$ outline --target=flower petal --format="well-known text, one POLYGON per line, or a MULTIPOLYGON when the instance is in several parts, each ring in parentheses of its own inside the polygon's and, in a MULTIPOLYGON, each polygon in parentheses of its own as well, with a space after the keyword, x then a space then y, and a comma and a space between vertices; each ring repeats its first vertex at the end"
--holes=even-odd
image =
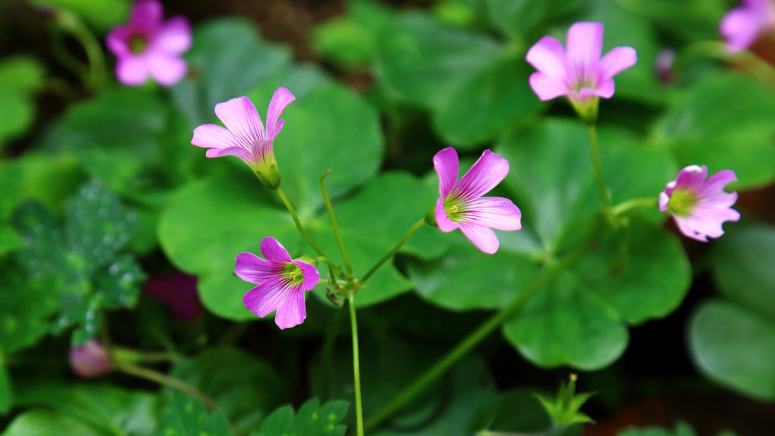
POLYGON ((461 223, 460 228, 464 235, 481 251, 487 254, 494 254, 499 249, 499 241, 494 231, 487 227, 479 225, 467 223, 461 223))
POLYGON ((255 284, 260 284, 278 274, 278 268, 271 262, 261 258, 253 253, 243 252, 236 257, 235 268, 235 274, 243 280, 255 284))
POLYGON ((722 36, 726 39, 728 52, 733 53, 743 51, 752 45, 761 29, 757 19, 751 13, 747 8, 742 7, 731 10, 728 14, 724 16, 720 24, 719 30, 722 36))
POLYGON ((441 150, 434 155, 433 160, 434 168, 438 176, 439 182, 439 192, 441 197, 446 197, 455 185, 459 172, 459 161, 457 153, 454 147, 448 147, 441 150))
POLYGON ((540 72, 549 77, 559 82, 564 82, 568 74, 566 63, 566 52, 562 45, 556 38, 549 36, 545 36, 530 48, 526 56, 526 60, 540 72))
POLYGON ((267 260, 274 261, 291 262, 292 260, 287 250, 273 237, 264 237, 261 242, 261 252, 267 260))
POLYGON ((144 58, 131 55, 127 55, 118 59, 116 66, 116 74, 119 81, 124 84, 130 86, 138 86, 145 83, 149 74, 149 72, 144 58))
POLYGON ((187 66, 184 60, 174 55, 170 55, 163 52, 155 51, 157 52, 149 51, 146 57, 150 73, 159 84, 165 86, 172 86, 182 79, 185 75, 187 70, 187 66))
POLYGON ((532 89, 540 99, 544 101, 553 99, 560 96, 565 95, 568 91, 567 87, 562 82, 552 78, 544 73, 536 72, 529 77, 529 82, 532 89))
POLYGON ((275 277, 255 287, 246 293, 243 298, 243 303, 246 308, 260 317, 264 317, 279 308, 287 296, 290 291, 285 282, 280 278, 275 277))
POLYGON ((161 30, 155 36, 152 43, 153 49, 160 50, 172 54, 180 54, 186 51, 190 48, 192 39, 190 25, 187 19, 183 17, 173 17, 165 23, 161 30))
POLYGON ((239 146, 231 132, 221 126, 213 124, 204 124, 195 128, 191 142, 194 146, 209 148, 226 148, 239 146))
POLYGON ((465 223, 469 223, 506 231, 515 231, 521 229, 521 212, 517 206, 509 199, 500 197, 483 197, 474 200, 466 204, 465 223))
MULTIPOLYGON (((603 98, 611 98, 615 91, 615 84, 613 79, 604 79, 598 82, 597 86, 594 90, 594 95, 603 98)), ((583 89, 589 89, 588 87, 583 89)))
POLYGON ((604 28, 602 23, 596 22, 579 22, 572 25, 568 31, 566 43, 567 51, 567 57, 570 64, 576 68, 583 67, 584 71, 588 71, 591 66, 596 65, 600 58, 602 48, 603 34, 604 28))
POLYGON ((306 318, 305 296, 303 291, 299 288, 294 290, 290 290, 284 300, 278 308, 275 317, 275 324, 281 329, 285 329, 294 327, 303 323, 306 318))
POLYGON ((731 170, 721 170, 708 178, 704 183, 700 191, 701 196, 711 196, 722 193, 727 184, 737 181, 737 178, 735 172, 731 170))
POLYGON ((285 87, 279 87, 274 93, 268 107, 266 119, 267 120, 266 131, 267 139, 273 140, 281 130, 283 123, 279 118, 286 107, 295 100, 295 96, 285 87))
POLYGON ((707 166, 690 165, 680 170, 675 181, 675 189, 686 189, 688 188, 694 190, 695 192, 699 192, 707 176, 707 166))
POLYGON ((599 64, 599 70, 602 79, 609 79, 624 70, 633 66, 637 61, 637 54, 634 48, 628 47, 618 47, 611 50, 603 56, 599 64))
POLYGON ((501 156, 486 149, 478 160, 460 180, 456 185, 452 192, 461 196, 464 200, 469 201, 480 197, 490 191, 496 186, 505 178, 509 171, 509 164, 507 160, 501 156))
POLYGON ((252 157, 250 153, 242 147, 238 146, 233 147, 223 148, 218 149, 212 148, 207 150, 206 157, 210 158, 214 158, 226 156, 233 156, 237 157, 242 160, 246 163, 250 165, 252 162, 252 157))
POLYGON ((458 224, 450 220, 446 213, 444 206, 444 198, 440 197, 437 201, 435 212, 435 217, 438 228, 443 232, 450 232, 458 228, 459 226, 458 224))
POLYGON ((215 105, 215 112, 218 117, 245 149, 251 149, 253 144, 264 138, 264 129, 259 115, 255 107, 248 97, 242 96, 215 105))
POLYGON ((163 10, 161 4, 155 0, 139 0, 134 5, 131 12, 130 23, 132 27, 137 27, 143 29, 156 29, 161 23, 163 15, 163 10))
POLYGON ((120 26, 120 25, 113 28, 108 34, 106 38, 106 44, 113 54, 119 57, 131 53, 128 43, 130 36, 130 31, 128 26, 120 26))
POLYGON ((303 277, 303 281, 301 285, 301 291, 309 291, 315 288, 320 280, 320 274, 315 266, 302 261, 294 260, 293 263, 301 269, 303 277))

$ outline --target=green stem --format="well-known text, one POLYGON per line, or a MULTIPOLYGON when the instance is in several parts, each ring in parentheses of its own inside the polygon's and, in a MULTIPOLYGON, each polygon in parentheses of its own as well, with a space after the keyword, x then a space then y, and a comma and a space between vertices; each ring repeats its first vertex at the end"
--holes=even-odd
POLYGON ((208 409, 212 410, 216 408, 215 402, 208 396, 198 389, 186 383, 179 379, 167 375, 152 369, 139 366, 129 362, 116 362, 116 369, 130 375, 148 380, 183 392, 201 401, 208 409))
POLYGON ((328 213, 335 236, 346 268, 349 275, 352 276, 353 270, 349 254, 344 243, 334 210, 333 205, 325 185, 325 179, 331 172, 330 168, 320 177, 320 188, 328 213))
POLYGON ((589 135, 591 156, 595 175, 597 183, 604 201, 604 213, 606 217, 610 217, 611 206, 612 202, 610 192, 605 184, 602 172, 599 149, 597 130, 595 124, 587 124, 589 135))
POLYGON ((353 374, 355 395, 356 411, 356 427, 358 436, 364 436, 364 429, 361 390, 360 376, 359 353, 359 345, 357 324, 356 311, 354 303, 354 296, 351 292, 348 296, 348 304, 350 313, 353 360, 353 374))
POLYGON ((93 88, 99 88, 105 83, 106 75, 106 64, 100 44, 89 29, 86 27, 76 15, 68 11, 61 10, 57 12, 56 19, 57 24, 65 31, 71 34, 80 44, 83 48, 88 60, 89 66, 89 76, 87 81, 93 88))
POLYGON ((619 204, 612 208, 611 212, 613 216, 617 217, 631 210, 641 208, 651 208, 657 206, 657 200, 654 198, 638 198, 634 199, 628 200, 619 204))
POLYGON ((299 233, 311 248, 320 256, 324 258, 329 268, 331 278, 333 283, 335 283, 335 273, 337 269, 322 250, 306 232, 303 226, 296 210, 292 203, 280 186, 278 186, 275 191, 292 218, 299 233))
POLYGON ((558 261, 549 269, 528 284, 515 300, 492 316, 465 338, 435 364, 421 375, 412 383, 394 397, 376 413, 372 416, 366 424, 366 429, 373 429, 402 408, 423 391, 451 367, 502 324, 513 316, 535 293, 553 280, 570 264, 583 254, 586 250, 585 244, 581 249, 577 250, 558 261))
POLYGON ((402 237, 397 244, 374 265, 367 272, 361 279, 361 284, 363 284, 383 265, 396 254, 415 232, 425 224, 427 219, 423 218, 412 225, 402 237))

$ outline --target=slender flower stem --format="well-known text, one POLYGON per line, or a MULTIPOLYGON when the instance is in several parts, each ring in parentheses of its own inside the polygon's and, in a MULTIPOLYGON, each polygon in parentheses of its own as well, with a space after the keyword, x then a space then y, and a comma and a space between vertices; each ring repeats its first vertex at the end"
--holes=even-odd
POLYGON ((209 409, 212 410, 216 408, 215 402, 208 396, 198 389, 188 384, 177 378, 173 377, 167 375, 152 369, 136 365, 129 362, 115 362, 117 369, 127 374, 148 380, 178 390, 198 399, 209 409))
POLYGON ((331 173, 330 169, 323 173, 320 179, 320 188, 328 213, 331 223, 345 266, 349 275, 352 276, 353 272, 352 264, 347 250, 343 240, 333 207, 333 205, 325 185, 325 178, 331 173))
POLYGON ((502 324, 509 319, 539 290, 550 283, 566 268, 586 251, 586 245, 582 245, 582 247, 556 262, 553 266, 528 284, 515 300, 487 320, 432 366, 394 397, 376 413, 369 420, 366 424, 366 429, 373 429, 402 408, 423 391, 458 361, 502 324))
POLYGON ((78 41, 85 51, 88 60, 89 68, 89 76, 87 81, 89 85, 95 88, 99 88, 105 83, 106 73, 106 64, 100 44, 87 26, 83 24, 79 18, 75 14, 68 11, 59 10, 56 14, 56 21, 60 28, 69 33, 78 41))
POLYGON ((612 208, 611 212, 613 216, 617 217, 624 214, 629 211, 634 209, 643 208, 651 208, 657 206, 657 198, 638 198, 634 199, 628 200, 619 204, 612 208))
POLYGON ((364 428, 360 376, 359 353, 359 345, 357 324, 356 311, 354 303, 354 296, 351 292, 348 296, 348 304, 350 313, 352 342, 353 362, 353 374, 355 395, 356 411, 356 427, 358 436, 364 436, 364 428))
POLYGON ((334 284, 336 282, 335 273, 338 269, 334 265, 329 259, 323 251, 306 232, 303 226, 296 210, 292 203, 281 187, 278 186, 275 191, 287 210, 294 222, 296 227, 300 234, 310 247, 320 256, 324 258, 329 268, 331 280, 334 284))
POLYGON ((604 202, 604 212, 607 218, 609 217, 612 203, 610 192, 605 184, 602 172, 598 142, 597 130, 595 124, 587 124, 589 135, 591 156, 596 179, 599 188, 604 202))
POLYGON ((375 264, 367 272, 360 280, 361 284, 363 284, 383 265, 396 254, 415 232, 425 224, 427 219, 423 218, 412 225, 402 237, 396 245, 375 264))

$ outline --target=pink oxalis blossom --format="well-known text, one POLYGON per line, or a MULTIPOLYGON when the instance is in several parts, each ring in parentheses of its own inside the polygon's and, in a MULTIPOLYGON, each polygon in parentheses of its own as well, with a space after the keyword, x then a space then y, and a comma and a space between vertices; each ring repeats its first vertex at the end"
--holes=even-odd
POLYGON ((730 193, 723 191, 726 185, 737 180, 734 171, 728 170, 722 170, 708 178, 708 170, 706 166, 691 165, 684 168, 679 172, 675 180, 669 182, 659 196, 659 208, 661 212, 669 211, 681 232, 686 236, 706 243, 709 238, 717 238, 724 234, 722 224, 726 221, 739 221, 740 213, 730 207, 737 201, 737 193, 730 193))
POLYGON ((749 48, 761 37, 768 34, 775 33, 775 0, 742 0, 742 5, 728 12, 721 21, 719 28, 721 35, 726 39, 728 52, 733 53, 739 52, 749 48))
POLYGON ((112 370, 112 365, 106 349, 97 341, 92 339, 80 346, 71 349, 69 353, 69 361, 72 371, 81 378, 96 378, 107 374, 112 370))
POLYGON ((515 231, 521 229, 521 212, 510 199, 498 197, 482 197, 497 186, 506 176, 509 170, 508 160, 486 149, 478 160, 462 178, 458 179, 459 171, 459 160, 456 150, 451 146, 438 152, 433 159, 434 167, 439 179, 439 196, 435 210, 435 219, 440 230, 448 233, 458 228, 481 251, 488 254, 494 254, 499 249, 499 241, 493 229, 508 231, 515 231))
POLYGON ((133 6, 128 24, 116 26, 107 36, 107 46, 117 58, 116 73, 119 81, 126 85, 137 86, 144 84, 149 76, 163 86, 171 86, 183 78, 187 70, 187 66, 181 55, 191 47, 191 31, 189 23, 184 17, 174 17, 166 22, 163 21, 163 8, 157 0, 139 0, 133 6))
POLYGON ((208 148, 206 156, 210 158, 225 156, 235 156, 247 163, 265 186, 276 188, 280 181, 280 175, 274 154, 273 141, 280 132, 284 123, 280 116, 285 108, 296 98, 286 87, 280 87, 274 93, 268 107, 265 127, 257 110, 249 98, 244 96, 219 103, 215 106, 215 112, 226 128, 213 124, 201 125, 194 130, 192 145, 208 148))
POLYGON ((624 70, 633 66, 637 60, 636 50, 630 47, 616 47, 601 57, 604 27, 602 23, 594 22, 580 22, 572 25, 568 31, 565 48, 556 38, 549 36, 544 37, 531 47, 526 56, 527 61, 538 70, 530 76, 529 81, 532 88, 541 100, 549 100, 565 95, 582 118, 588 122, 594 121, 597 115, 598 97, 609 98, 613 96, 615 88, 613 77, 624 70))
POLYGON ((306 317, 305 292, 313 290, 320 280, 320 276, 315 266, 299 260, 293 260, 286 249, 273 237, 265 237, 261 242, 261 251, 264 258, 248 252, 239 254, 236 259, 235 272, 241 279, 257 285, 244 295, 243 304, 252 312, 261 317, 265 317, 270 313, 276 311, 275 322, 281 329, 291 328, 304 322, 306 317))

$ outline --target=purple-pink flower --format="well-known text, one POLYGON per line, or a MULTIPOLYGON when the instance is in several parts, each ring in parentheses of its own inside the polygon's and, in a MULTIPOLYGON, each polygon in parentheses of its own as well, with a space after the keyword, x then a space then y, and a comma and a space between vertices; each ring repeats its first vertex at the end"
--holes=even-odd
POLYGON ((215 112, 226 128, 213 124, 201 125, 194 130, 192 145, 208 148, 206 156, 210 158, 225 156, 235 156, 247 163, 265 185, 274 189, 279 185, 280 175, 273 149, 273 141, 280 132, 284 123, 280 116, 283 111, 296 97, 285 87, 279 87, 274 93, 268 107, 265 128, 257 110, 248 97, 242 96, 215 105, 215 112))
POLYGON ((117 58, 116 75, 123 84, 131 86, 143 85, 150 76, 160 84, 166 86, 173 85, 183 78, 187 70, 187 66, 181 55, 191 47, 191 30, 188 21, 183 17, 174 17, 166 22, 163 21, 163 8, 157 0, 139 0, 133 6, 128 24, 116 26, 107 36, 107 45, 117 58))
POLYGON ((243 303, 252 312, 260 317, 264 317, 276 310, 275 323, 282 329, 291 328, 304 322, 306 317, 305 292, 313 290, 320 280, 320 276, 315 266, 299 260, 293 260, 286 249, 273 237, 264 237, 261 242, 261 251, 264 258, 248 252, 239 254, 236 259, 235 273, 243 280, 257 285, 243 296, 243 303))
POLYGON ((727 50, 731 53, 740 52, 752 46, 757 39, 767 34, 775 32, 775 0, 742 0, 742 6, 733 9, 725 15, 720 24, 719 29, 720 33, 727 40, 727 50))
POLYGON ((69 355, 69 361, 72 371, 81 378, 93 378, 102 376, 107 374, 112 370, 112 365, 108 354, 105 348, 97 341, 92 339, 80 346, 70 350, 69 355))
POLYGON ((737 180, 734 171, 728 170, 722 170, 709 177, 707 166, 690 165, 680 170, 675 180, 669 182, 659 196, 659 208, 661 212, 669 211, 681 232, 688 237, 704 242, 708 242, 708 238, 717 238, 724 234, 722 224, 726 221, 739 221, 740 213, 730 207, 737 201, 737 193, 730 193, 723 191, 726 185, 737 180))
POLYGON ((615 87, 613 77, 622 71, 633 66, 637 60, 636 50, 630 47, 616 47, 601 57, 604 27, 602 23, 594 22, 580 22, 572 25, 568 31, 565 48, 556 38, 549 36, 544 37, 531 47, 526 56, 527 61, 538 70, 530 76, 529 81, 532 88, 541 100, 549 100, 561 96, 566 96, 585 119, 596 117, 598 97, 609 98, 613 96, 615 87))
POLYGON ((508 160, 486 149, 477 161, 462 178, 458 179, 459 171, 459 160, 456 150, 451 146, 438 152, 433 159, 434 167, 439 179, 439 196, 435 210, 435 219, 440 230, 448 233, 458 228, 482 253, 493 254, 498 250, 499 241, 493 229, 508 231, 515 231, 521 229, 521 212, 510 199, 498 197, 482 197, 497 186, 506 176, 509 170, 508 160))

